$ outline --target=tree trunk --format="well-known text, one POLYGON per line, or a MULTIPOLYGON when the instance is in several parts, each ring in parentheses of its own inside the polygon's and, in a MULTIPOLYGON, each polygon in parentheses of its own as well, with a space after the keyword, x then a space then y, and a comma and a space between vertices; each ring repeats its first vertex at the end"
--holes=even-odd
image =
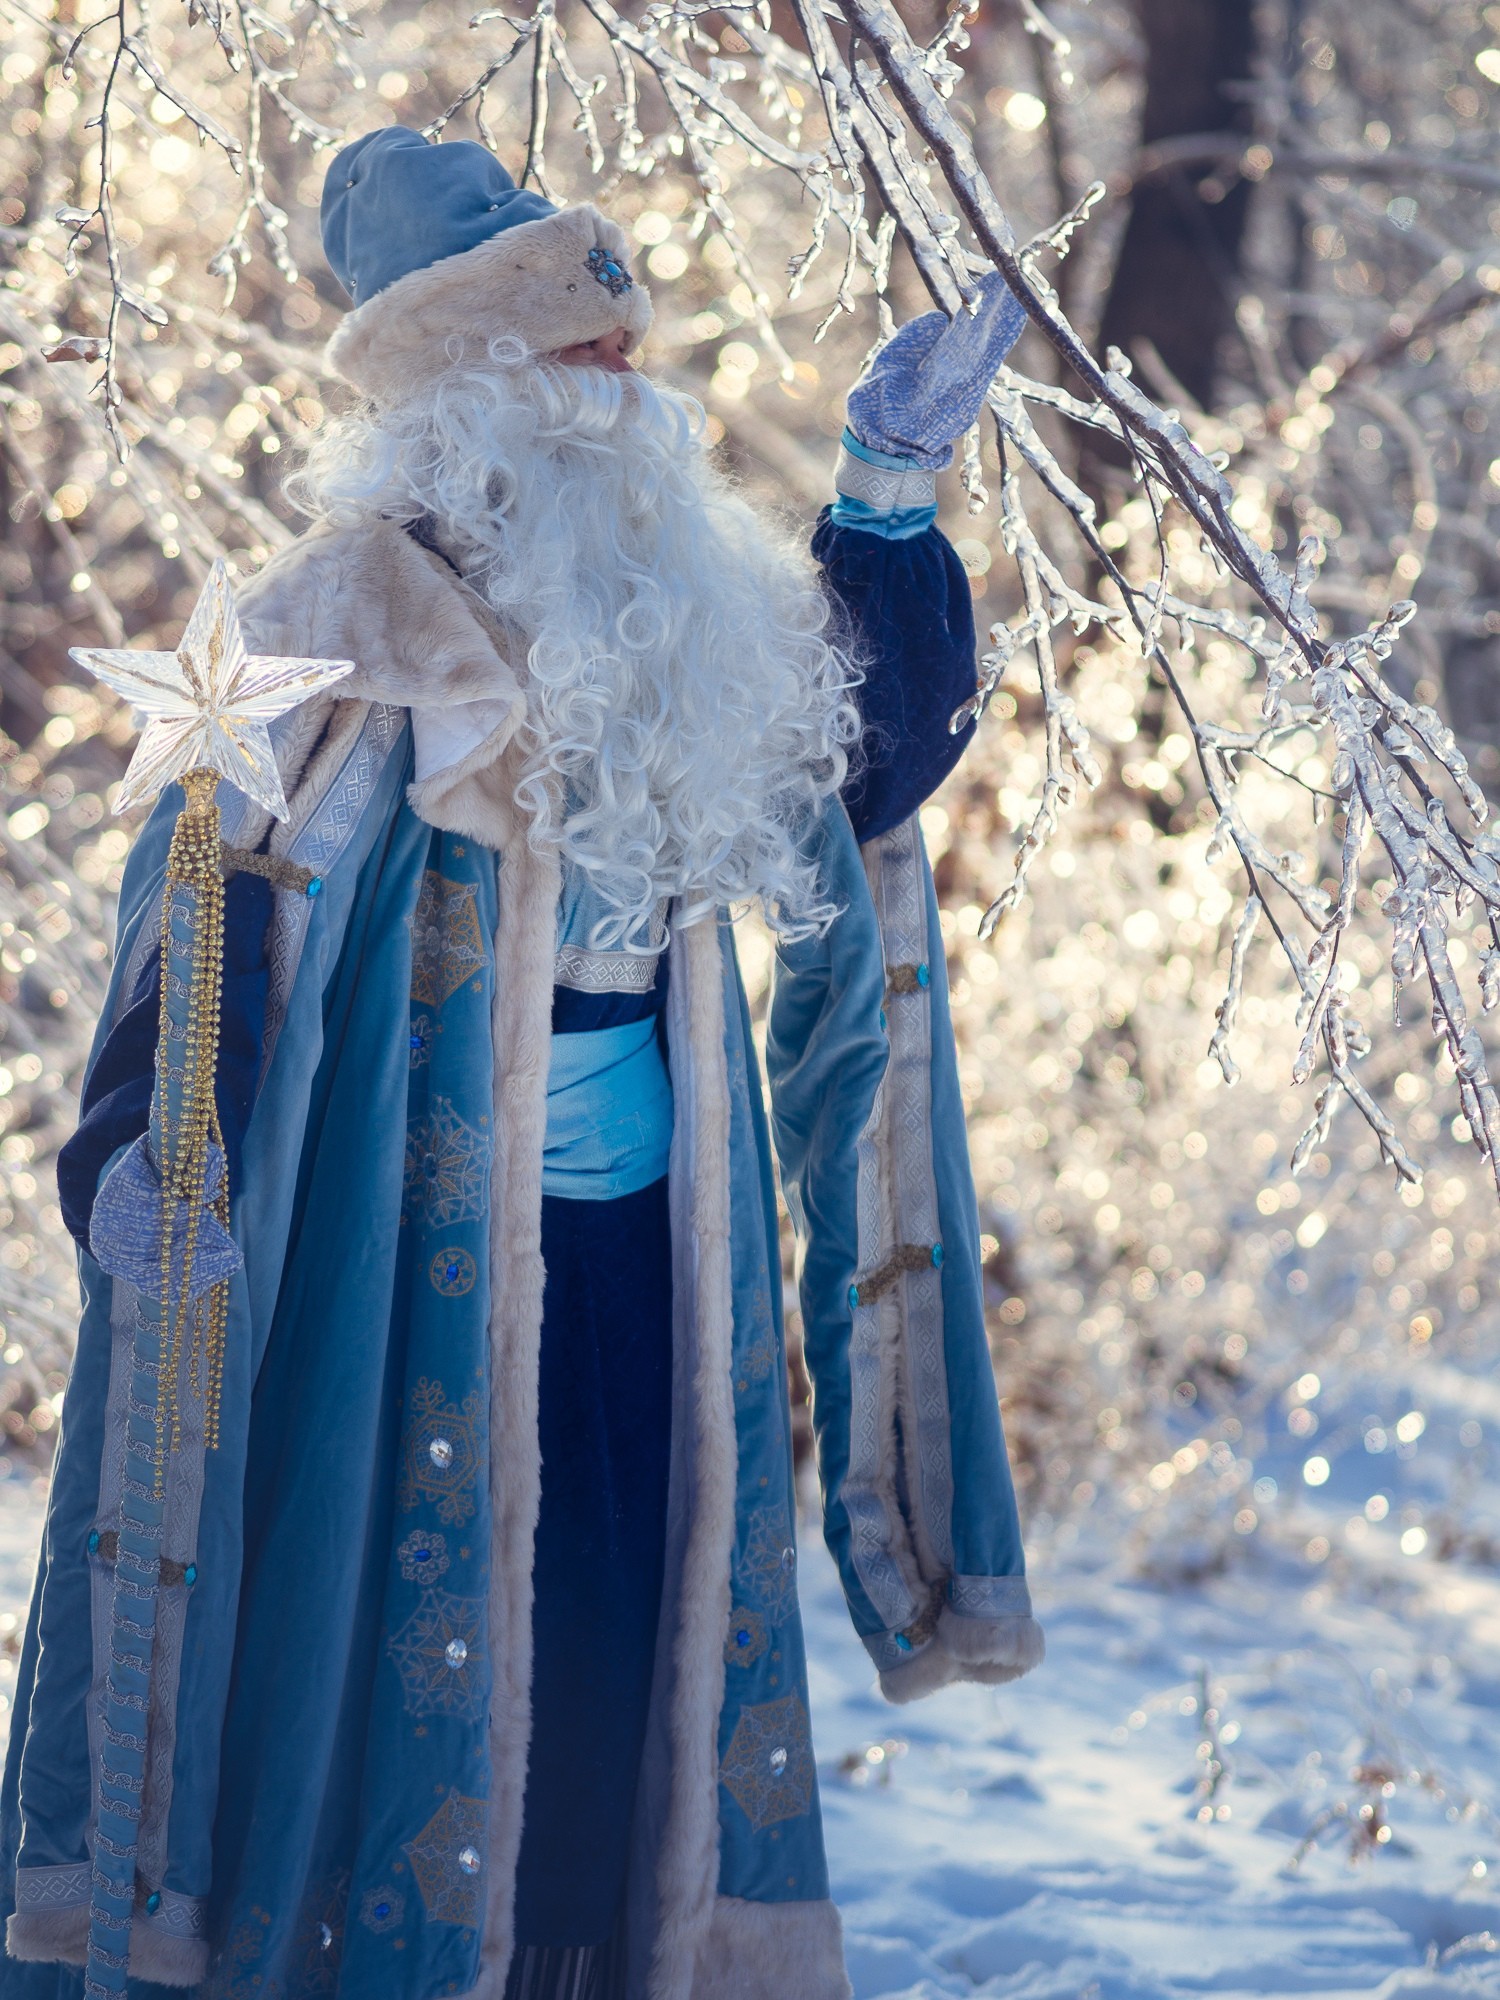
MULTIPOLYGON (((1140 363, 1147 343, 1156 350, 1173 379, 1203 408, 1213 407, 1223 346, 1233 327, 1250 185, 1199 163, 1169 168, 1138 183, 1101 325, 1101 345, 1115 345, 1140 363)), ((1134 0, 1146 48, 1146 87, 1140 138, 1143 148, 1189 134, 1246 131, 1248 112, 1241 88, 1251 80, 1256 38, 1251 0, 1134 0)), ((1149 355, 1144 357, 1143 374, 1151 390, 1167 390, 1167 384, 1150 380, 1149 355)))

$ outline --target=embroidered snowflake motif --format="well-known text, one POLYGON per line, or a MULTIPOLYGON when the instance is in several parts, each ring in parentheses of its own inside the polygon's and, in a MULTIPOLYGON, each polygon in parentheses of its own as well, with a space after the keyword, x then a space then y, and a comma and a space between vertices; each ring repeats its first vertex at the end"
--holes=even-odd
POLYGON ((771 1702, 743 1708, 720 1767, 720 1779, 757 1832, 777 1822, 804 1815, 810 1808, 814 1784, 814 1764, 806 1706, 796 1694, 771 1702))
POLYGON ((411 999, 441 1007, 486 961, 473 888, 426 870, 416 908, 411 919, 412 957, 411 999))
POLYGON ((409 1219, 438 1229, 484 1215, 489 1169, 489 1143, 486 1136, 463 1120, 446 1097, 435 1097, 430 1115, 409 1125, 405 1161, 406 1213, 409 1219))
POLYGON ((482 1599, 425 1591, 416 1611, 388 1641, 388 1649, 404 1684, 406 1712, 416 1716, 438 1713, 470 1718, 478 1714, 484 1699, 481 1646, 482 1599))
POLYGON ((367 1891, 360 1902, 360 1921, 378 1936, 395 1928, 402 1922, 405 1912, 405 1899, 399 1892, 387 1886, 380 1886, 367 1891))
POLYGON ((788 1507, 781 1505, 759 1508, 751 1515, 749 1535, 739 1572, 744 1588, 754 1604, 775 1624, 785 1623, 796 1611, 796 1555, 788 1507))
POLYGON ((458 1247, 439 1250, 429 1265, 429 1281, 440 1296, 456 1298, 466 1296, 473 1288, 477 1279, 477 1264, 470 1252, 458 1247))
POLYGON ((208 1989, 214 2000, 265 2000, 274 2000, 283 1989, 281 1980, 269 1981, 255 1969, 266 1946, 271 1919, 269 1913, 259 1906, 252 1906, 247 1919, 234 1927, 213 1969, 208 1989))
POLYGON ((770 1376, 776 1357, 775 1331, 767 1325, 748 1350, 743 1363, 743 1375, 747 1381, 758 1384, 763 1382, 770 1376))
POLYGON ((478 1429, 484 1402, 478 1389, 468 1393, 461 1408, 447 1401, 441 1382, 421 1377, 410 1393, 408 1426, 403 1443, 398 1501, 404 1511, 416 1507, 423 1498, 435 1503, 439 1519, 456 1526, 472 1517, 476 1510, 474 1489, 480 1468, 478 1429))
POLYGON ((350 1890, 350 1876, 346 1870, 320 1885, 303 1903, 293 1950, 294 1961, 301 1967, 299 1992, 309 1996, 334 1994, 337 1988, 350 1890))
POLYGON ((450 1563, 445 1537, 440 1533, 415 1530, 399 1546, 397 1553, 403 1578, 429 1587, 449 1569, 450 1563))
POLYGON ((726 1665, 748 1667, 764 1655, 769 1644, 765 1620, 757 1613, 743 1606, 736 1606, 731 1611, 724 1651, 726 1665))
POLYGON ((416 1838, 404 1847, 429 1918, 473 1928, 477 1926, 482 1908, 483 1851, 485 1834, 485 1802, 463 1796, 451 1788, 445 1801, 416 1838))
POLYGON ((419 1013, 412 1016, 409 1032, 409 1067, 414 1070, 428 1063, 432 1052, 433 1024, 429 1016, 419 1013))

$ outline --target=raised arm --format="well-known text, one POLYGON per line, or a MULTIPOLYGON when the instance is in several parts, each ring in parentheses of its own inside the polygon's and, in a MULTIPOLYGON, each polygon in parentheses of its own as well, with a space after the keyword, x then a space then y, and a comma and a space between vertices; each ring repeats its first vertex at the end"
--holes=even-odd
POLYGON ((884 345, 850 395, 836 478, 837 498, 817 523, 812 548, 846 620, 865 677, 859 696, 866 732, 843 795, 859 840, 872 839, 908 818, 952 771, 972 735, 972 724, 950 735, 949 719, 976 688, 975 633, 968 576, 936 521, 935 475, 952 461, 953 444, 975 420, 993 378, 1024 324, 1023 313, 997 274, 983 281, 979 311, 950 321, 938 311, 913 320, 884 345))

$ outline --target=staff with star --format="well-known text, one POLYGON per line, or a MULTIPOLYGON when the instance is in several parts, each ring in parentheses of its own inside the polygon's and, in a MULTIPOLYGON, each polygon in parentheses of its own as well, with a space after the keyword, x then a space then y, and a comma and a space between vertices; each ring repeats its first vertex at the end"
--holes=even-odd
POLYGON ((148 1131, 125 1152, 99 1188, 89 1244, 103 1270, 137 1290, 132 1359, 134 1383, 112 1598, 106 1730, 99 1751, 99 1833, 89 1908, 89 1990, 124 1995, 126 1964, 117 1942, 134 1909, 139 1819, 138 1721, 151 1692, 169 1466, 188 1424, 208 1450, 217 1447, 230 1278, 243 1261, 229 1230, 228 1175, 215 1095, 224 940, 224 879, 218 785, 224 779, 282 821, 289 816, 267 724, 353 671, 353 661, 255 656, 246 651, 226 566, 215 561, 175 652, 75 648, 71 656, 146 719, 117 798, 116 812, 150 801, 175 780, 186 795, 169 847, 162 913, 163 970, 155 1077, 148 1131))

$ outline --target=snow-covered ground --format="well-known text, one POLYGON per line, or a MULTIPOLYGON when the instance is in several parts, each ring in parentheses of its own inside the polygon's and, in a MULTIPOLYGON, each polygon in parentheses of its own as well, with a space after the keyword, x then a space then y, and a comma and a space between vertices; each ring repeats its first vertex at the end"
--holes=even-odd
MULTIPOLYGON (((1500 1826, 1489 1805, 1500 1793, 1500 1575, 1400 1552, 1400 1512, 1357 1540, 1360 1566, 1340 1571, 1258 1538, 1222 1573, 1171 1589, 1124 1579, 1121 1542, 1106 1534, 1091 1561, 1085 1530, 1071 1547, 1038 1551, 1037 1600, 1050 1637, 1046 1667, 1014 1688, 953 1690, 900 1710, 880 1699, 817 1536, 804 1540, 803 1592, 811 1658, 810 1683, 835 1892, 844 1912, 856 2000, 933 2000, 981 1995, 1017 2000, 1167 2000, 1208 1993, 1230 2000, 1371 1996, 1387 2000, 1500 2000, 1500 1826), (1322 1825, 1322 1837, 1294 1864, 1300 1842, 1322 1825)), ((10 1674, 39 1532, 45 1483, 17 1472, 0 1482, 0 1689, 10 1674)))
POLYGON ((1462 1613, 1442 1608, 1452 1580, 1427 1561, 1371 1577, 1370 1600, 1352 1610, 1291 1562, 1247 1560, 1226 1576, 1173 1591, 1124 1582, 1072 1555, 1038 1583, 1050 1654, 1041 1672, 1010 1689, 950 1689, 918 1706, 891 1710, 874 1691, 826 1558, 810 1543, 803 1558, 813 1701, 835 1894, 844 1911, 856 2000, 923 2000, 980 1994, 1015 2000, 1162 2000, 1202 1993, 1257 2000, 1307 1994, 1434 2000, 1500 1992, 1500 1829, 1486 1805, 1500 1776, 1500 1583, 1466 1583, 1462 1613), (1301 1840, 1322 1824, 1322 1840, 1294 1862, 1301 1840))

